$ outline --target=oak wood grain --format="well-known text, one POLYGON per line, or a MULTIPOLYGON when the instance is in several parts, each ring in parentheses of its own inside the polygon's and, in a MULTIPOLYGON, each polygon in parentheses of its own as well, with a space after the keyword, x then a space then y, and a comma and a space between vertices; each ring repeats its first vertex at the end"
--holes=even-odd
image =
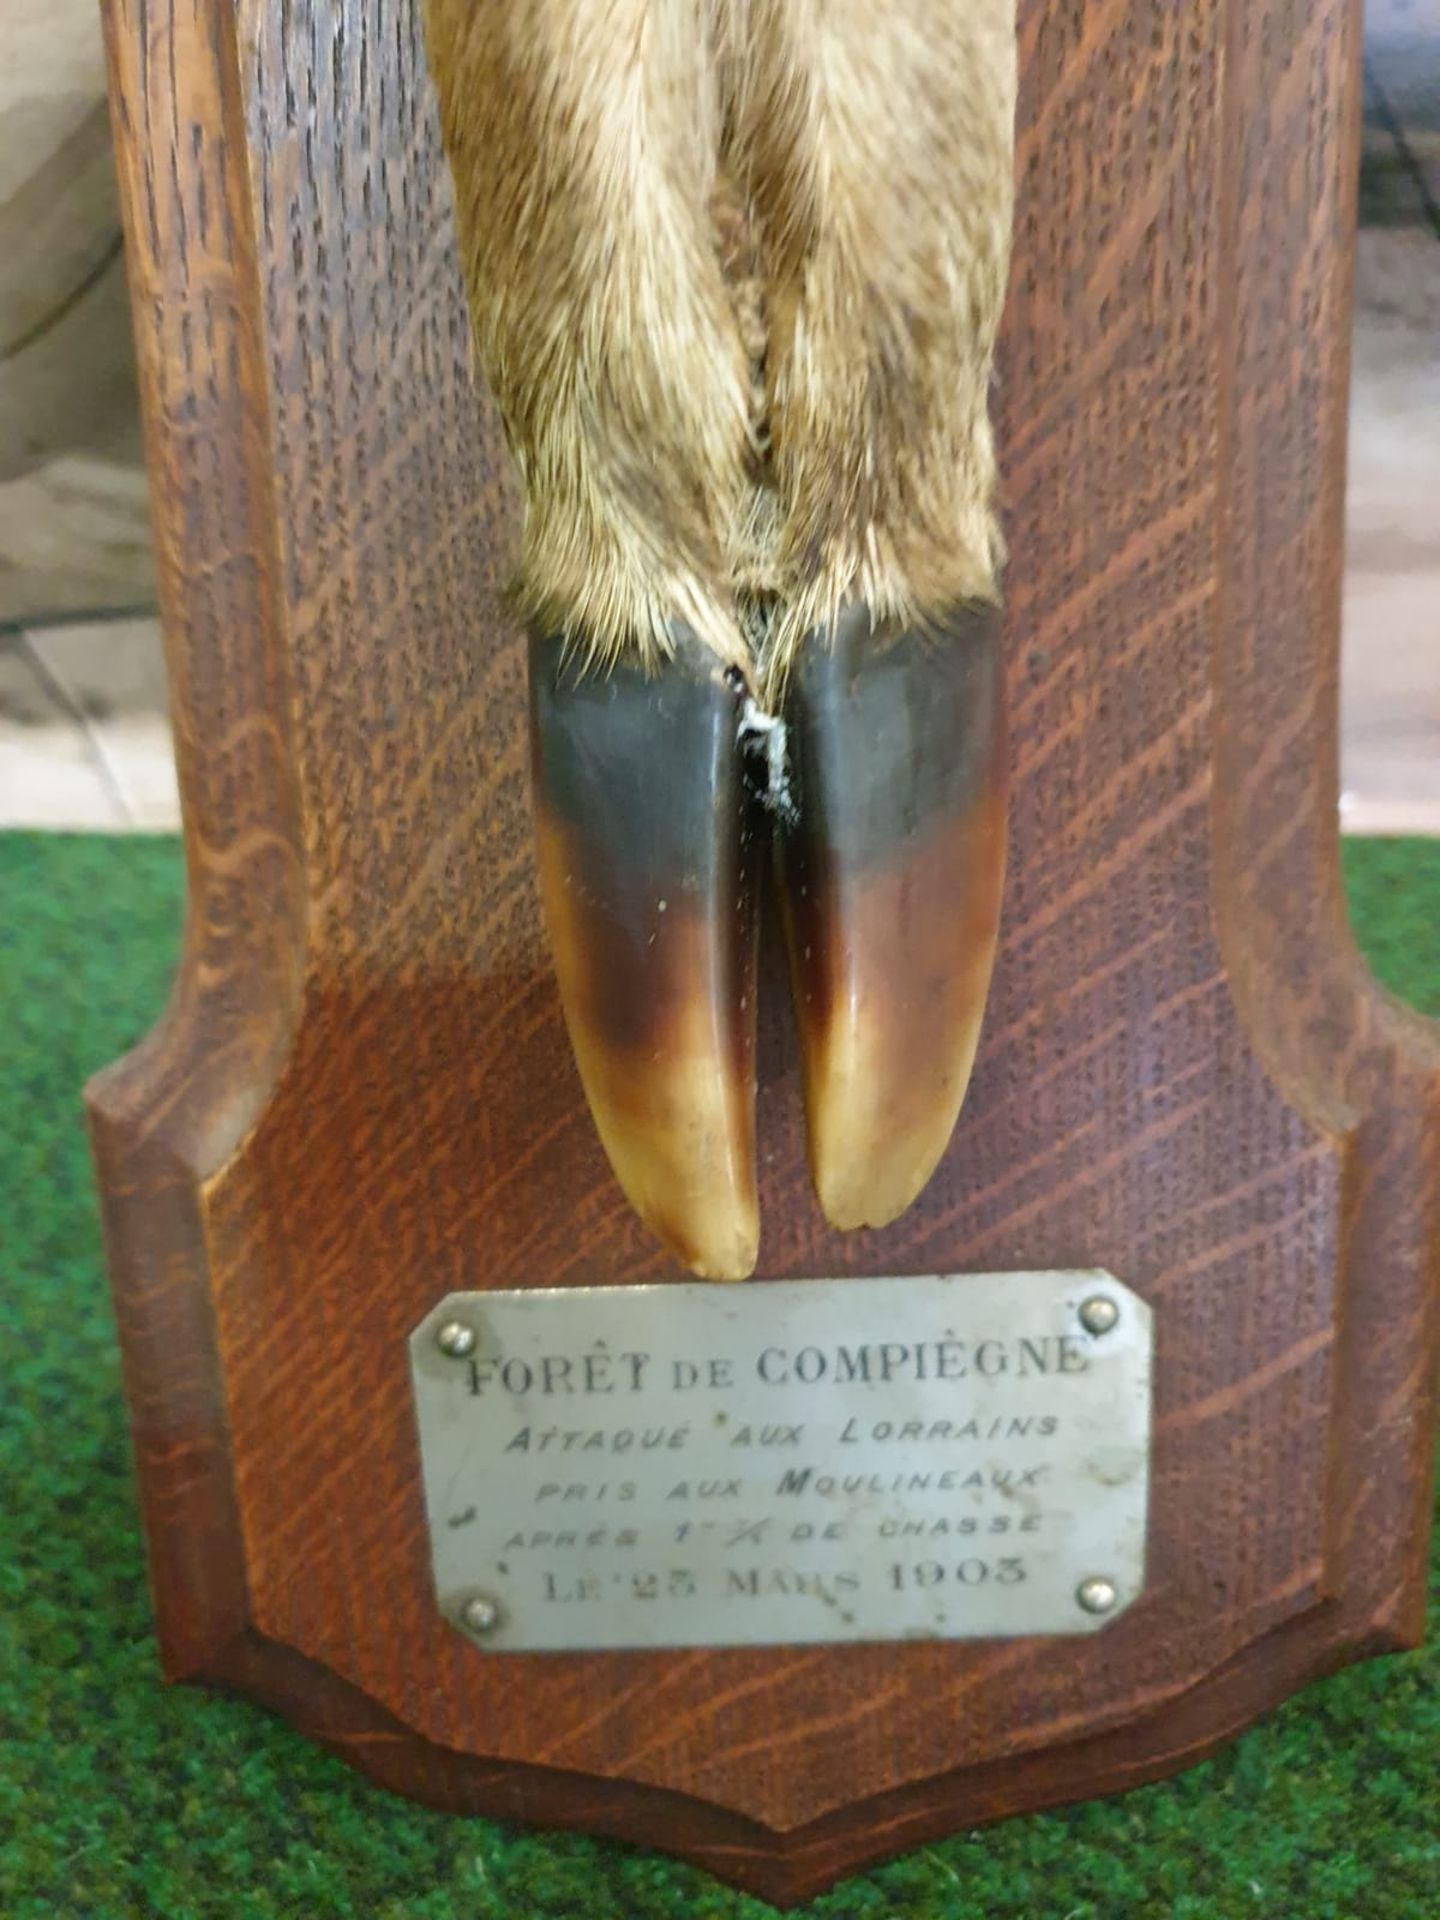
POLYGON ((111 0, 107 33, 186 820, 191 897, 183 968, 162 1026, 91 1088, 92 1118, 167 1673, 241 1688, 396 1789, 448 1806, 572 1824, 664 1845, 774 1899, 795 1900, 864 1861, 961 1825, 1130 1784, 1192 1760, 1318 1672, 1415 1639, 1422 1600, 1437 1309, 1440 1044, 1368 981, 1345 928, 1335 837, 1335 681, 1359 31, 1351 0, 1023 0, 1017 249, 999 382, 1007 504, 1013 847, 994 991, 971 1094, 951 1151, 921 1204, 884 1233, 830 1235, 806 1181, 797 1070, 772 943, 761 1030, 762 1276, 1106 1265, 1153 1303, 1159 1345, 1148 1592, 1105 1634, 1076 1641, 484 1658, 439 1620, 430 1590, 404 1340, 447 1289, 675 1278, 610 1181, 575 1080, 539 925, 524 764, 524 652, 499 595, 514 548, 514 500, 492 412, 472 388, 450 208, 415 6, 384 0, 111 0))

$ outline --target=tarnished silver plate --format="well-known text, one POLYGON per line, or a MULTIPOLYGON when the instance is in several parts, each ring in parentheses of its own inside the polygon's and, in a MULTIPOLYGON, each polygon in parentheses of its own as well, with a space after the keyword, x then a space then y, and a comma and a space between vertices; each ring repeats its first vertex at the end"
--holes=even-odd
POLYGON ((1151 1317, 1146 1305, 1108 1273, 1044 1272, 451 1294, 414 1331, 411 1353, 437 1599, 445 1615, 479 1645, 499 1651, 779 1644, 1085 1633, 1115 1618, 1142 1590, 1149 1472, 1151 1317))

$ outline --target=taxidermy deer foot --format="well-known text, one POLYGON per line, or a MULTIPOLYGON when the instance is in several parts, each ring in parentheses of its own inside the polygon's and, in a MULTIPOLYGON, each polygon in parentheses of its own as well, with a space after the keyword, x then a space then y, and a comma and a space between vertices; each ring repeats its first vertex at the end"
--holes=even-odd
POLYGON ((517 600, 532 633, 532 748, 542 897, 571 1040, 599 1133, 624 1192, 660 1237, 700 1275, 743 1278, 755 1265, 754 980, 756 767, 775 821, 816 1191, 835 1226, 883 1225, 911 1203, 945 1150, 969 1077, 993 956, 1004 847, 1003 733, 988 385, 1008 263, 1015 84, 1014 0, 426 0, 428 28, 476 345, 523 482, 524 520, 517 600))

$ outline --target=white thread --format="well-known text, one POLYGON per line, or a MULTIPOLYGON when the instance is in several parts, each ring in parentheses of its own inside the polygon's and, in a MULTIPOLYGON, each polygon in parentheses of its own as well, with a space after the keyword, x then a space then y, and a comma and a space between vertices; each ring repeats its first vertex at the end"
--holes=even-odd
POLYGON ((766 781, 763 799, 765 807, 784 821, 793 821, 797 814, 788 774, 788 730, 784 720, 760 707, 752 694, 747 694, 739 722, 738 735, 740 742, 755 741, 763 753, 766 770, 766 781))

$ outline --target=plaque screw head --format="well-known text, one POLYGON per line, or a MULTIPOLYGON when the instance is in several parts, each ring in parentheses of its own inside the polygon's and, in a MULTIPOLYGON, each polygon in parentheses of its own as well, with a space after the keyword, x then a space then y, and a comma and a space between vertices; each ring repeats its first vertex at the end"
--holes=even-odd
POLYGON ((437 1329, 435 1337, 437 1345, 446 1356, 455 1359, 463 1359, 472 1353, 476 1345, 476 1334, 474 1328, 460 1320, 448 1320, 437 1329))
POLYGON ((484 1595, 475 1595, 466 1601, 460 1610, 460 1620, 467 1630, 477 1635, 489 1634, 498 1626, 500 1621, 500 1610, 496 1602, 484 1595))
POLYGON ((1112 1580, 1104 1576, 1091 1576, 1080 1583, 1076 1595, 1078 1603, 1085 1612, 1097 1615, 1107 1614, 1115 1608, 1119 1598, 1116 1586, 1112 1580))
POLYGON ((1096 1294, 1084 1300, 1079 1309, 1079 1318, 1086 1331, 1097 1337, 1112 1331, 1119 1319, 1119 1308, 1109 1296, 1096 1294))

